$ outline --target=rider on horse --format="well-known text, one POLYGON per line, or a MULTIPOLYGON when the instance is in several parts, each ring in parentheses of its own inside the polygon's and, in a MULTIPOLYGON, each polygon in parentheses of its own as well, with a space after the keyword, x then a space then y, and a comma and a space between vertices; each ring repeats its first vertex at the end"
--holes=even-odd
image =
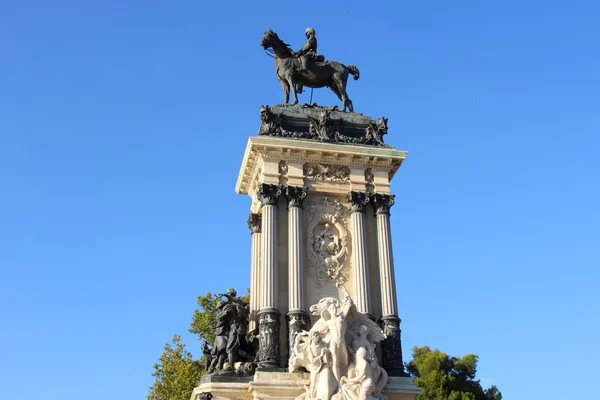
POLYGON ((309 60, 314 61, 317 55, 317 42, 315 30, 312 28, 307 28, 305 32, 307 39, 306 43, 302 49, 296 53, 296 57, 300 57, 301 63, 301 68, 299 72, 307 72, 307 64, 309 60))

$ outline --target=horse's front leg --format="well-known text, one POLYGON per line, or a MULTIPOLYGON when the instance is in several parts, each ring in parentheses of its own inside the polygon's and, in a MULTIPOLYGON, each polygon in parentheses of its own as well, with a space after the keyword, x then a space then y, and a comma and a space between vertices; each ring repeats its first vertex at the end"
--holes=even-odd
POLYGON ((292 92, 294 98, 294 102, 291 104, 298 104, 298 99, 297 94, 296 87, 294 83, 290 77, 288 80, 288 85, 289 85, 292 92))
POLYGON ((289 96, 290 90, 288 82, 285 80, 280 80, 280 83, 284 92, 284 104, 288 104, 289 100, 289 96))

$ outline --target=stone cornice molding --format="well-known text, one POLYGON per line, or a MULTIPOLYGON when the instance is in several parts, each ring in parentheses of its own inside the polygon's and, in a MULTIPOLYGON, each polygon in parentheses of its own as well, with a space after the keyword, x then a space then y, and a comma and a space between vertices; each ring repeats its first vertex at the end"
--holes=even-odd
POLYGON ((271 137, 251 137, 248 141, 235 191, 239 194, 249 194, 260 174, 261 167, 265 161, 285 161, 289 164, 319 163, 334 166, 346 166, 352 169, 365 169, 369 168, 373 171, 386 171, 390 180, 391 180, 407 156, 407 152, 388 148, 341 144, 323 143, 271 137))

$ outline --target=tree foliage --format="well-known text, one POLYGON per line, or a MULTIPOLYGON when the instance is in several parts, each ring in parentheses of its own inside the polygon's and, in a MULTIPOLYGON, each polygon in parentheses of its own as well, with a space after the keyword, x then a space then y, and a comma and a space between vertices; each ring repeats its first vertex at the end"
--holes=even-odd
POLYGON ((428 346, 420 347, 414 346, 413 351, 413 360, 408 363, 407 370, 412 375, 414 384, 423 390, 416 400, 502 400, 502 395, 494 385, 484 390, 476 376, 478 356, 471 353, 461 358, 451 357, 437 349, 432 351, 428 346))
POLYGON ((198 335, 198 340, 202 340, 212 344, 215 338, 214 331, 216 324, 216 316, 217 304, 220 299, 220 297, 212 293, 208 293, 203 296, 198 296, 197 302, 198 308, 195 309, 192 317, 192 321, 189 330, 190 333, 198 335))
POLYGON ((203 369, 199 361, 193 360, 191 355, 185 348, 180 336, 176 335, 172 339, 173 345, 172 347, 169 342, 165 343, 164 351, 159 358, 158 364, 154 364, 152 376, 155 377, 155 382, 151 388, 147 397, 148 400, 189 400, 192 391, 198 384, 203 373, 203 369))

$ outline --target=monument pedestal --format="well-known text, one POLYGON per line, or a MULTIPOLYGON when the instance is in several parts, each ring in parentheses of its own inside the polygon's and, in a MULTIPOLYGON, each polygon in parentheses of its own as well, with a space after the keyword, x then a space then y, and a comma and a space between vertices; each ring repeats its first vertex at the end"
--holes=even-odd
POLYGON ((305 392, 304 388, 304 384, 308 384, 308 373, 269 372, 257 371, 253 381, 249 383, 248 387, 253 396, 253 400, 264 400, 287 399, 292 400, 301 394, 305 392))
POLYGON ((413 385, 410 377, 395 377, 390 376, 387 384, 383 390, 382 389, 382 394, 386 396, 390 400, 414 400, 421 390, 413 385))
MULTIPOLYGON (((253 377, 240 378, 232 377, 204 376, 200 385, 194 389, 190 400, 201 400, 200 394, 210 392, 215 400, 292 400, 305 392, 304 386, 309 384, 309 373, 297 373, 265 371, 257 371, 253 377)), ((408 377, 390 377, 386 386, 381 393, 391 400, 414 400, 421 390, 416 388, 408 377)))
POLYGON ((236 186, 236 193, 249 196, 252 200, 248 222, 251 233, 250 331, 258 338, 257 369, 254 376, 245 378, 206 376, 192 394, 191 400, 201 400, 201 392, 211 392, 215 400, 298 399, 311 384, 309 373, 287 372, 288 364, 294 369, 308 366, 301 363, 321 362, 331 369, 337 384, 319 383, 319 398, 340 397, 351 386, 361 385, 364 381, 346 382, 352 376, 367 377, 370 370, 380 389, 386 382, 382 368, 389 377, 381 392, 389 400, 413 400, 420 392, 406 375, 403 364, 394 260, 392 253, 390 210, 394 203, 394 195, 390 193, 390 182, 408 155, 384 143, 388 119, 373 120, 366 116, 319 107, 296 106, 261 107, 261 124, 258 136, 249 139, 236 186), (347 317, 354 336, 340 348, 356 346, 350 357, 330 343, 332 335, 324 328, 317 332, 311 330, 317 319, 347 317), (357 337, 365 326, 377 339, 364 344, 370 336, 357 337), (328 298, 331 304, 317 312, 315 306, 328 298), (289 354, 298 352, 310 355, 300 361, 289 354), (352 304, 353 314, 344 314, 343 306, 352 304), (369 362, 368 368, 358 367, 360 360, 369 362), (330 358, 323 356, 323 349, 328 347, 330 358), (310 354, 309 346, 320 349, 310 354), (332 357, 341 352, 337 363, 332 357), (357 314, 364 319, 357 323, 357 314))
POLYGON ((213 399, 218 400, 224 399, 231 400, 252 400, 253 398, 252 394, 248 391, 248 383, 254 379, 254 377, 233 377, 214 375, 204 375, 199 386, 194 389, 192 394, 190 400, 203 400, 202 395, 204 393, 211 393, 213 399))

